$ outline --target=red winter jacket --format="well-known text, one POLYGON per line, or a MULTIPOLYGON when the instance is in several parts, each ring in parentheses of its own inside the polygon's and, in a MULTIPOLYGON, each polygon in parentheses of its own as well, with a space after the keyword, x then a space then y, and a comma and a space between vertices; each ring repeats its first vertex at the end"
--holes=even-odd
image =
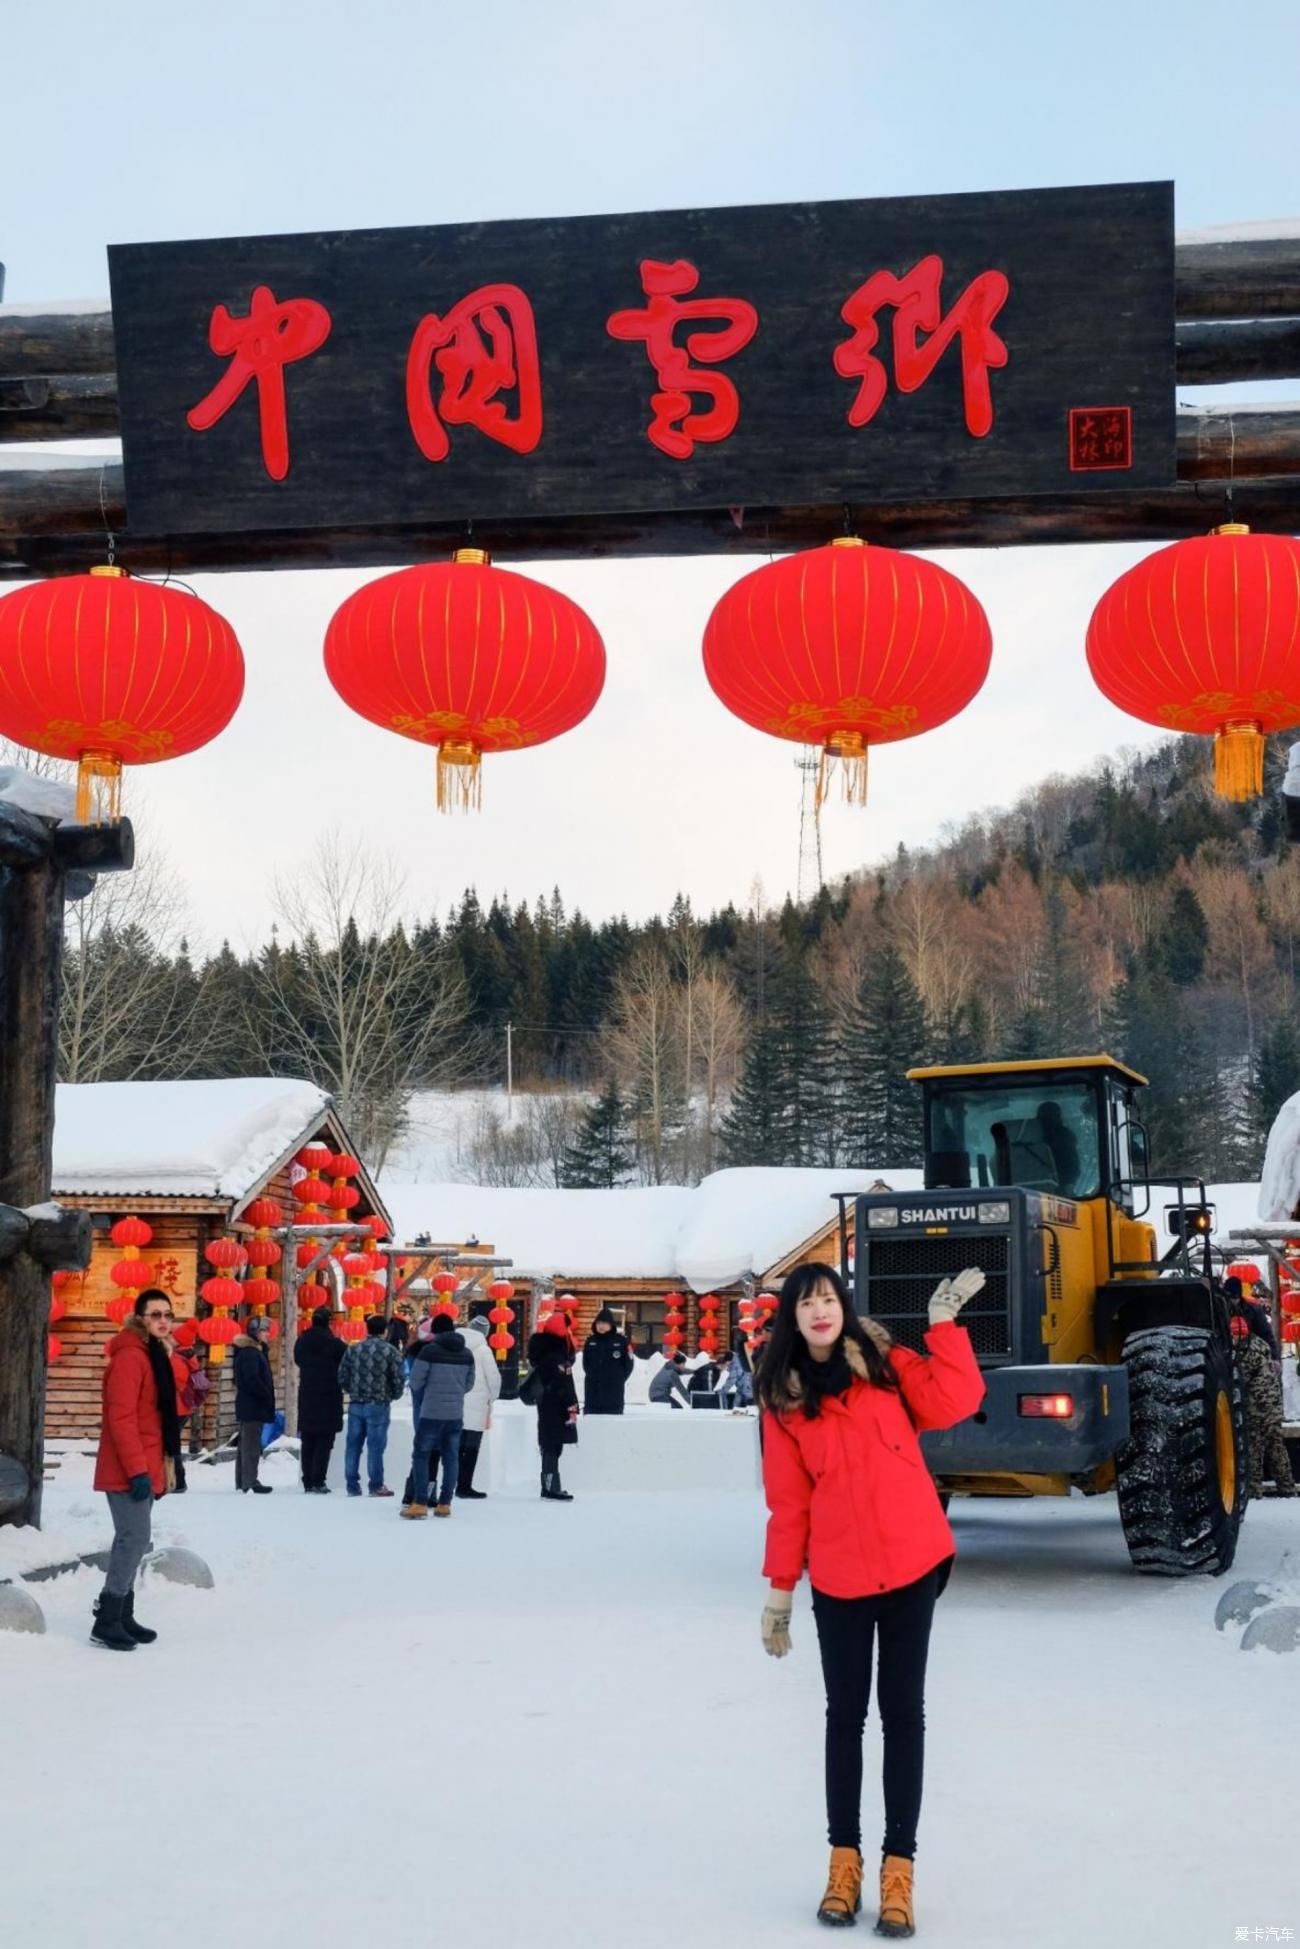
POLYGON ((847 1598, 875 1595, 908 1585, 954 1554, 956 1546, 920 1449, 917 1431, 950 1427, 976 1411, 986 1390, 966 1330, 950 1322, 931 1328, 925 1336, 929 1359, 895 1346, 878 1324, 864 1319, 863 1326, 888 1358, 899 1383, 899 1392, 870 1383, 861 1351, 850 1341, 844 1347, 855 1377, 845 1395, 823 1401, 819 1416, 809 1420, 801 1409, 797 1376, 787 1410, 764 1413, 764 1481, 769 1513, 764 1574, 778 1589, 792 1590, 807 1567, 813 1587, 829 1596, 847 1598))
POLYGON ((106 1364, 102 1387, 102 1427, 94 1481, 95 1490, 127 1491, 132 1475, 149 1474, 155 1497, 163 1494, 165 1488, 162 1429, 155 1382, 147 1346, 147 1328, 132 1316, 106 1348, 106 1364))

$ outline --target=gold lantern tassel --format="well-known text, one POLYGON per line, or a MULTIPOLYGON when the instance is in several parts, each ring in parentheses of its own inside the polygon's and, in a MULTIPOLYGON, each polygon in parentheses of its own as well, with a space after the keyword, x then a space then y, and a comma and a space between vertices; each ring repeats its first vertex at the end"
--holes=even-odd
POLYGON ((1265 739, 1258 722, 1226 723, 1215 735, 1215 788, 1217 793, 1228 800, 1242 802, 1262 794, 1265 739))
POLYGON ((78 766, 75 809, 75 823, 82 826, 112 823, 120 819, 122 766, 118 758, 102 752, 88 751, 81 754, 78 766))
POLYGON ((481 806, 481 753, 472 743, 447 740, 438 747, 437 772, 437 805, 441 812, 480 810, 481 806))
POLYGON ((855 731, 844 731, 833 734, 822 749, 815 793, 815 808, 819 814, 828 795, 833 778, 838 774, 841 782, 843 799, 850 805, 865 806, 868 796, 868 748, 863 734, 855 731))

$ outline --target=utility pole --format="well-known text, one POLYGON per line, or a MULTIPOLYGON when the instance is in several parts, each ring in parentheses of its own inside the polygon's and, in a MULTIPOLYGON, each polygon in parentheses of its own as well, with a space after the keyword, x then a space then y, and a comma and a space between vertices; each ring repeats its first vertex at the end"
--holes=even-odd
POLYGON ((507 1122, 512 1121, 513 1099, 513 1024, 509 1022, 505 1025, 506 1045, 506 1083, 507 1105, 507 1122))

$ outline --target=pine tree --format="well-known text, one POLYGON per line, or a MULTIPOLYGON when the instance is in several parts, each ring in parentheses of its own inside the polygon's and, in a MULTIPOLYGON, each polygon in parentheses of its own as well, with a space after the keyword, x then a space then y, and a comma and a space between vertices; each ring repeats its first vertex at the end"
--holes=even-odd
POLYGON ((1180 881, 1175 890, 1161 940, 1161 948, 1165 971, 1177 986, 1184 988, 1199 980, 1203 972, 1209 943, 1209 928, 1204 911, 1193 887, 1186 881, 1180 881))
POLYGON ((742 1071, 720 1129, 721 1152, 727 1165, 772 1165, 786 1163, 784 1072, 780 1026, 770 1020, 759 1024, 751 1034, 742 1071))
POLYGON ((773 995, 782 1102, 780 1163, 793 1166, 831 1165, 835 1160, 837 1127, 836 1081, 833 1039, 828 1013, 821 993, 802 959, 791 955, 775 981, 773 995))
POLYGON ((896 948, 887 944, 872 957, 862 978, 855 1002, 845 1023, 840 1042, 844 1102, 842 1112, 842 1152, 847 1163, 857 1166, 916 1166, 922 1161, 923 1146, 920 1091, 906 1079, 906 1071, 924 1061, 927 1051, 927 1032, 922 1001, 896 948))
POLYGON ((613 1188, 627 1181, 632 1171, 632 1156, 628 1138, 627 1110, 615 1081, 610 1078, 597 1100, 587 1109, 574 1143, 565 1151, 561 1168, 561 1183, 566 1188, 613 1188))
POLYGON ((1157 960, 1150 958, 1131 967, 1115 999, 1115 1022, 1120 1056, 1150 1081, 1143 1098, 1142 1114, 1149 1133, 1152 1170, 1195 1175, 1204 1171, 1207 1136, 1216 1123, 1215 1084, 1184 998, 1157 960))

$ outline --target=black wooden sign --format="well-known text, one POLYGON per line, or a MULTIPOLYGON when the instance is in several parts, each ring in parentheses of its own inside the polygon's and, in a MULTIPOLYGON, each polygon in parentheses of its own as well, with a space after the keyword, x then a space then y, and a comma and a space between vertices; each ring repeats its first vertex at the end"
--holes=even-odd
POLYGON ((109 250, 129 529, 143 535, 471 522, 490 543, 492 519, 923 501, 1164 486, 1174 481, 1173 185, 1160 183, 121 246, 109 250))

